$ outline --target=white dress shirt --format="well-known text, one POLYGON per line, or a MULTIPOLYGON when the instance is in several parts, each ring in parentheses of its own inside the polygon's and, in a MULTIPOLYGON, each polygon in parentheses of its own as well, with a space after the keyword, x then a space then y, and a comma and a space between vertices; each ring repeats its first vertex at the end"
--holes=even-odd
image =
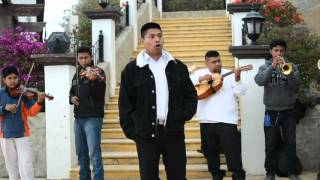
POLYGON ((155 80, 156 92, 156 106, 158 123, 160 124, 164 124, 165 125, 167 117, 168 111, 169 99, 169 95, 167 79, 165 69, 169 61, 174 59, 171 54, 163 50, 162 55, 159 60, 156 60, 147 54, 145 50, 142 50, 137 57, 137 66, 142 67, 148 64, 151 71, 153 75, 155 80))
MULTIPOLYGON (((234 74, 224 77, 223 82, 222 88, 214 94, 205 99, 198 101, 197 110, 197 116, 201 123, 216 123, 221 122, 231 124, 237 124, 238 119, 238 115, 237 96, 241 96, 245 94, 246 88, 241 81, 236 82, 234 74)), ((199 77, 208 74, 213 74, 207 69, 201 69, 196 71, 192 74, 190 76, 192 83, 195 85, 199 84, 199 77)), ((221 74, 224 74, 230 71, 222 68, 221 74)))

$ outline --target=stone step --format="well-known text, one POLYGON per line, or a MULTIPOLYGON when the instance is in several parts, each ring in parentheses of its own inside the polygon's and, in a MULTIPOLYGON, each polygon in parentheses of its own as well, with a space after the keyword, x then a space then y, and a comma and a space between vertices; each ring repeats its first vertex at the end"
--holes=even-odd
MULTIPOLYGON (((137 165, 104 165, 105 177, 105 179, 112 180, 138 180, 140 179, 139 172, 139 166, 137 165)), ((212 175, 208 172, 207 165, 205 164, 187 164, 186 168, 187 170, 187 177, 188 179, 203 178, 210 178, 211 176, 212 175)), ((79 167, 76 167, 71 169, 70 174, 70 179, 74 180, 79 179, 79 167)), ((166 179, 166 177, 164 167, 161 163, 159 166, 160 179, 166 179)), ((221 165, 221 169, 226 169, 226 165, 221 165)), ((232 174, 229 172, 227 172, 227 176, 229 176, 232 174)))
MULTIPOLYGON (((170 52, 172 55, 174 57, 184 62, 189 59, 191 60, 204 59, 204 56, 207 51, 203 51, 205 50, 201 51, 189 51, 191 52, 186 51, 182 51, 170 52), (196 57, 198 58, 193 58, 196 57)), ((233 56, 229 53, 223 53, 223 51, 220 55, 222 61, 227 60, 225 59, 233 60, 233 56)), ((141 52, 135 51, 132 56, 131 58, 133 58, 133 59, 141 52)))
POLYGON ((172 30, 163 32, 164 37, 165 36, 167 35, 184 34, 215 34, 226 35, 224 34, 230 35, 232 33, 231 29, 227 30, 229 29, 222 29, 224 30, 216 29, 204 29, 196 30, 190 29, 192 30, 172 30))
MULTIPOLYGON (((214 46, 212 47, 221 46, 225 46, 229 47, 232 44, 231 41, 213 41, 215 40, 209 41, 204 40, 202 41, 190 41, 186 40, 186 41, 182 43, 180 42, 169 42, 166 40, 164 44, 164 48, 166 48, 170 46, 179 46, 183 47, 194 46, 192 47, 201 46, 214 46)), ((143 44, 140 44, 141 47, 143 47, 143 44)))
MULTIPOLYGON (((113 128, 117 129, 120 128, 119 119, 118 117, 113 119, 106 117, 103 121, 103 125, 102 129, 115 129, 113 128)), ((185 124, 185 128, 190 127, 199 127, 199 121, 195 118, 191 119, 191 120, 186 122, 185 124)))
POLYGON ((164 40, 174 38, 210 38, 214 39, 212 38, 219 39, 229 39, 227 38, 231 39, 231 33, 221 33, 207 34, 194 33, 190 34, 167 34, 163 36, 164 38, 164 40))
MULTIPOLYGON (((112 129, 102 129, 102 138, 105 139, 121 139, 126 138, 121 128, 114 128, 112 129)), ((185 134, 186 138, 200 138, 200 128, 198 127, 186 127, 185 130, 185 134)))
MULTIPOLYGON (((103 159, 103 163, 106 165, 116 165, 133 164, 137 164, 139 163, 138 159, 137 152, 123 151, 115 152, 103 152, 102 155, 103 159)), ((187 156, 187 164, 206 164, 207 162, 203 154, 196 151, 188 151, 186 152, 187 156)), ((225 161, 225 157, 222 153, 220 156, 220 160, 221 164, 225 164, 226 160, 225 161)), ((162 163, 162 160, 160 160, 160 163, 162 163)))
MULTIPOLYGON (((177 32, 176 33, 180 31, 185 32, 192 31, 194 32, 198 30, 201 31, 214 31, 215 33, 222 32, 231 32, 230 23, 220 23, 218 24, 179 24, 165 25, 161 25, 161 28, 164 35, 167 35, 173 32, 177 32)), ((181 33, 179 34, 183 34, 185 33, 181 33)))
POLYGON ((187 24, 196 22, 199 23, 214 23, 229 22, 229 21, 228 17, 217 17, 213 18, 192 18, 188 19, 184 18, 170 18, 160 19, 156 19, 153 21, 162 25, 169 24, 187 24))
MULTIPOLYGON (((114 101, 114 102, 109 101, 108 103, 107 101, 106 107, 107 105, 107 110, 114 110, 118 109, 118 101, 114 101)), ((116 91, 116 94, 119 94, 119 91, 116 91)))
MULTIPOLYGON (((214 49, 219 51, 222 50, 228 50, 228 49, 231 44, 231 42, 227 42, 223 44, 217 42, 215 43, 209 43, 211 42, 203 43, 200 42, 198 43, 183 44, 171 43, 170 44, 166 43, 164 45, 164 49, 165 49, 170 52, 172 50, 207 50, 214 49)), ((138 49, 139 51, 145 48, 143 46, 141 43, 138 47, 138 49)))
MULTIPOLYGON (((136 151, 136 147, 134 141, 129 139, 102 139, 101 142, 102 151, 106 152, 119 151, 136 151)), ((186 140, 185 138, 186 147, 187 151, 194 151, 199 150, 201 145, 200 140, 199 138, 187 138, 186 140)))
MULTIPOLYGON (((214 46, 210 45, 188 46, 183 45, 179 46, 178 45, 174 46, 166 46, 164 49, 169 52, 172 53, 170 52, 189 51, 203 51, 205 52, 212 49, 216 50, 220 53, 225 52, 229 53, 229 46, 225 45, 221 46, 222 45, 216 45, 214 46)), ((137 51, 139 52, 145 48, 140 46, 137 51)))
POLYGON ((164 44, 169 43, 175 43, 179 42, 182 46, 184 43, 197 42, 222 42, 226 43, 227 42, 231 42, 231 36, 229 37, 213 37, 209 35, 208 36, 210 37, 200 37, 186 38, 182 37, 170 38, 165 39, 164 38, 165 42, 164 44))

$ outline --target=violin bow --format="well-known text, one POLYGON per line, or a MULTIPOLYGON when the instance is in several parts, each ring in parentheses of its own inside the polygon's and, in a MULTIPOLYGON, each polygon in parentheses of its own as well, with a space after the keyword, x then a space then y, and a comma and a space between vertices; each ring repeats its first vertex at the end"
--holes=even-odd
POLYGON ((75 48, 74 51, 75 58, 76 72, 76 76, 77 90, 77 96, 80 96, 80 91, 79 76, 79 66, 77 62, 77 48, 78 50, 77 45, 75 42, 74 47, 75 48))
POLYGON ((23 92, 24 92, 26 87, 31 75, 32 69, 33 71, 34 65, 36 63, 33 62, 28 74, 24 87, 22 88, 22 92, 20 96, 19 97, 18 101, 16 105, 18 107, 20 104, 23 94, 23 92))

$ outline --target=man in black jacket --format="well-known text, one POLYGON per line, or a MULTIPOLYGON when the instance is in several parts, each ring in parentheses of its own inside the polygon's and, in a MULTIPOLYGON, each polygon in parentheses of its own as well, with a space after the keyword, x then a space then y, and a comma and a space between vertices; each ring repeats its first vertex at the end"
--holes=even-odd
POLYGON ((187 67, 180 61, 171 57, 173 56, 163 49, 163 36, 160 25, 156 23, 146 23, 141 29, 141 35, 143 44, 145 49, 139 54, 135 60, 130 62, 122 72, 119 101, 120 119, 121 126, 126 136, 135 141, 138 153, 141 180, 159 180, 159 163, 160 155, 162 154, 168 180, 184 180, 186 177, 186 157, 184 129, 184 125, 186 121, 191 119, 196 111, 197 103, 196 91, 189 77, 187 67))
POLYGON ((91 180, 90 161, 91 159, 93 167, 94 180, 104 180, 104 172, 100 146, 101 142, 101 130, 104 116, 105 94, 106 86, 105 79, 105 75, 102 69, 92 66, 91 51, 89 47, 80 47, 77 51, 77 59, 78 67, 72 81, 72 86, 70 90, 70 104, 74 104, 74 112, 75 120, 74 124, 75 138, 75 145, 80 167, 79 176, 80 174, 80 180, 91 180))

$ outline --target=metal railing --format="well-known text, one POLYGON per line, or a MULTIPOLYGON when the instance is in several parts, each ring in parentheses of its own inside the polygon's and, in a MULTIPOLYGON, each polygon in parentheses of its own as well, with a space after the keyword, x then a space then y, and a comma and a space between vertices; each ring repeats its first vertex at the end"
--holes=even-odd
POLYGON ((102 30, 100 30, 100 32, 98 36, 98 40, 94 43, 92 47, 93 59, 94 65, 97 65, 99 63, 104 62, 104 49, 103 40, 104 38, 102 30))
POLYGON ((225 4, 225 0, 163 0, 162 2, 163 10, 164 12, 181 11, 188 11, 207 10, 215 10, 226 9, 225 4))

